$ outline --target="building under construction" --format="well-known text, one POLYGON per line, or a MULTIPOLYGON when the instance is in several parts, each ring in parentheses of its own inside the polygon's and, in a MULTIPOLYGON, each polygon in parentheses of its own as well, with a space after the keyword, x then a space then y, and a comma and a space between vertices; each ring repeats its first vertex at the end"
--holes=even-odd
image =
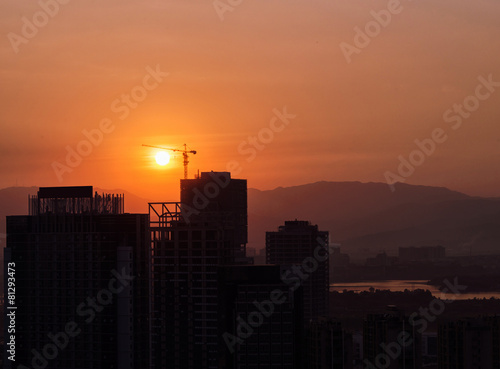
POLYGON ((93 186, 80 186, 76 187, 41 187, 36 195, 29 197, 29 215, 70 214, 124 214, 124 196, 121 194, 98 194, 97 192, 93 195, 93 186))
POLYGON ((152 246, 153 290, 152 299, 153 321, 153 363, 156 368, 218 368, 222 356, 218 299, 220 285, 218 281, 218 266, 246 264, 245 249, 247 241, 247 199, 246 180, 232 179, 229 172, 207 172, 195 179, 181 180, 181 203, 149 203, 150 226, 152 246))
POLYGON ((5 369, 13 367, 40 367, 72 369, 107 368, 128 369, 149 367, 150 350, 149 329, 149 238, 147 214, 123 214, 123 195, 93 194, 93 187, 83 187, 64 187, 40 188, 37 195, 29 198, 29 216, 7 216, 7 246, 4 252, 5 265, 15 262, 16 294, 16 361, 5 360, 5 369), (71 332, 79 332, 75 337, 68 337, 68 324, 74 324, 71 332), (59 337, 59 346, 53 345, 55 336, 59 337))

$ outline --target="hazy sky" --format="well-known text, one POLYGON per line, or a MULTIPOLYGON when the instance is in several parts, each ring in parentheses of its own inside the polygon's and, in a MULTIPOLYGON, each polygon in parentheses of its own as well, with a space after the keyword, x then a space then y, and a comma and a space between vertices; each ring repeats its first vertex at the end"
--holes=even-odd
POLYGON ((3 0, 0 4, 0 187, 15 186, 95 185, 104 188, 122 188, 156 201, 177 200, 183 158, 177 154, 166 167, 157 166, 152 157, 156 152, 140 145, 146 144, 180 148, 185 143, 199 153, 190 158, 190 177, 198 170, 226 170, 228 163, 238 169, 237 177, 247 179, 250 187, 264 189, 328 180, 384 181, 388 171, 405 179, 407 183, 445 186, 472 194, 500 196, 500 2, 496 0, 387 0, 289 0, 153 1, 107 0, 103 1, 3 0), (415 163, 414 169, 399 172, 400 156, 415 163), (414 140, 425 140, 429 154, 412 153, 418 147, 414 140), (67 157, 68 149, 81 153, 83 158, 67 157), (93 131, 92 142, 83 133, 93 131), (429 144, 433 131, 437 141, 429 144), (102 138, 94 131, 101 128, 102 138))

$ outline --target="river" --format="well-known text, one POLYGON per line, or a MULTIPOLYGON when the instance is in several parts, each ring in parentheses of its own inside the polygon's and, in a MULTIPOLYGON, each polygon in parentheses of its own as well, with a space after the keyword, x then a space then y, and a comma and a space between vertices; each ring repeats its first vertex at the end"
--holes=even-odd
MULTIPOLYGON (((426 284, 427 280, 382 280, 380 281, 369 281, 346 283, 335 283, 330 285, 330 291, 336 291, 341 292, 345 289, 357 292, 368 291, 372 288, 382 290, 389 290, 395 292, 403 291, 407 289, 411 291, 419 289, 429 290, 434 297, 440 297, 441 293, 436 286, 428 285, 426 284)), ((500 292, 468 292, 466 291, 455 297, 461 300, 479 298, 479 299, 492 297, 500 299, 500 292)))

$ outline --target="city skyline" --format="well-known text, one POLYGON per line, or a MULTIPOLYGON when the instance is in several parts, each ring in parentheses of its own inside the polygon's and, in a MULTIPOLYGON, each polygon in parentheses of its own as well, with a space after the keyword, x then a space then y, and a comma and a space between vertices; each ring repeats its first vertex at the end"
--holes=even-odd
MULTIPOLYGON (((403 362, 410 368, 422 368, 422 359, 434 369, 443 367, 450 360, 498 364, 498 303, 496 288, 491 282, 498 274, 498 255, 458 257, 449 255, 443 246, 400 248, 398 257, 387 257, 385 252, 360 263, 340 254, 339 244, 329 242, 329 234, 307 220, 286 221, 276 231, 266 232, 266 266, 247 254, 248 224, 246 180, 232 178, 229 172, 202 172, 198 178, 181 180, 181 202, 149 202, 149 214, 124 214, 124 197, 120 194, 99 194, 90 186, 66 187, 41 187, 36 196, 29 196, 29 215, 7 217, 8 244, 4 251, 5 281, 4 338, 6 367, 41 368, 50 362, 53 367, 95 368, 108 367, 125 368, 173 366, 177 368, 242 368, 271 367, 320 369, 330 367, 329 362, 346 369, 395 367, 403 362), (480 338, 482 343, 460 353, 458 360, 453 335, 463 331, 463 319, 476 322, 475 313, 488 317, 464 331, 463 343, 480 338), (393 278, 405 278, 407 289, 378 289, 353 283, 357 278, 401 282, 393 278), (425 276, 433 289, 416 287, 424 281, 410 281, 425 276), (118 280, 130 283, 130 288, 115 288, 118 280), (329 275, 329 259, 334 260, 332 280, 329 275), (93 353, 76 360, 86 349, 93 353), (483 300, 478 312, 477 296, 483 300), (392 313, 397 319, 386 319, 392 313)), ((443 199, 463 195, 440 189, 429 189, 443 199)), ((397 195, 409 189, 398 189, 397 195)))
POLYGON ((307 1, 221 0, 150 0, 140 1, 0 0, 0 240, 3 292, 0 296, 0 367, 7 369, 333 369, 441 369, 500 368, 500 42, 500 0, 311 0, 307 1))
POLYGON ((431 3, 403 1, 278 3, 213 1, 202 5, 173 1, 84 3, 48 0, 28 4, 11 0, 1 3, 0 80, 2 84, 0 111, 1 188, 12 186, 72 186, 87 182, 103 188, 124 188, 134 193, 149 191, 147 198, 175 198, 182 173, 182 156, 174 157, 165 168, 154 163, 155 150, 140 146, 146 144, 180 148, 185 143, 198 154, 190 158, 189 179, 199 170, 229 171, 249 180, 249 187, 263 189, 322 181, 384 182, 388 172, 404 178, 406 183, 447 187, 473 195, 499 196, 500 175, 495 171, 500 134, 498 109, 500 72, 497 62, 500 50, 496 40, 500 30, 497 20, 500 6, 492 0, 431 3), (83 151, 82 159, 67 160, 68 151, 83 151), (401 159, 416 163, 413 169, 399 170, 401 159), (411 156, 416 149, 425 154, 411 156))

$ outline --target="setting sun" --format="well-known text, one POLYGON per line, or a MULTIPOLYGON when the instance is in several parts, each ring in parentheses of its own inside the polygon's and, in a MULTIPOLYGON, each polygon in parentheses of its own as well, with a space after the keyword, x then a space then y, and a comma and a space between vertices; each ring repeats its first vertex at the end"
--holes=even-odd
POLYGON ((166 152, 165 151, 161 151, 157 153, 155 157, 157 164, 164 166, 169 163, 170 159, 170 155, 166 152))

